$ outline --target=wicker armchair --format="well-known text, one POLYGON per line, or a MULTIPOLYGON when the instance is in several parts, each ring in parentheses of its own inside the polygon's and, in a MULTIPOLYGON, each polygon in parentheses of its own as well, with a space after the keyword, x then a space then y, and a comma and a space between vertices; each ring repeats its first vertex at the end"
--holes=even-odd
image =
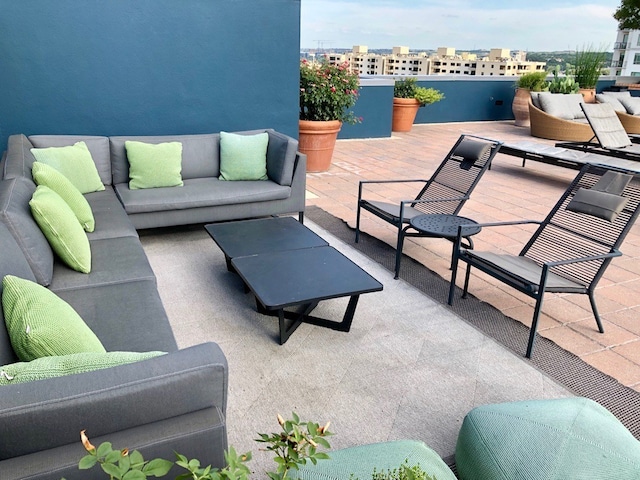
POLYGON ((531 135, 536 137, 554 140, 560 140, 586 142, 594 137, 594 133, 589 124, 562 119, 548 114, 530 103, 529 108, 531 126, 530 127, 531 135))
POLYGON ((630 114, 622 112, 616 112, 625 130, 629 134, 640 134, 640 116, 630 114))

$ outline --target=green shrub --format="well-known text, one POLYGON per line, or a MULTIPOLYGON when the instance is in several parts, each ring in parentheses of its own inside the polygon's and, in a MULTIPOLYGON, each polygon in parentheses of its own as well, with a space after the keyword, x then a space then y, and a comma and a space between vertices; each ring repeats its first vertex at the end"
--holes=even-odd
POLYGON ((422 106, 438 102, 445 98, 443 93, 433 88, 418 87, 416 78, 408 77, 396 81, 394 87, 394 97, 399 98, 415 98, 420 104, 422 106))
POLYGON ((546 91, 549 87, 549 83, 546 79, 548 73, 545 71, 539 71, 524 74, 520 76, 515 85, 519 88, 527 89, 535 92, 546 91))

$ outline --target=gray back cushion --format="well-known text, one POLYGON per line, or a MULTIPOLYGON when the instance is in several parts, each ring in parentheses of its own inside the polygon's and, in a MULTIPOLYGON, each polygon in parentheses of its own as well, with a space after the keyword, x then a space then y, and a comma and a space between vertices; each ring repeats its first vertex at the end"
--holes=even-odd
MULTIPOLYGON (((70 146, 80 141, 84 141, 87 146, 96 165, 102 183, 106 185, 111 185, 112 181, 111 175, 111 166, 108 137, 96 136, 64 135, 33 135, 28 138, 35 148, 40 148, 70 146)), ((29 174, 24 176, 32 177, 29 169, 29 174)))
POLYGON ((269 137, 267 152, 267 173, 269 178, 279 184, 285 186, 291 186, 293 175, 295 160, 298 146, 298 142, 292 138, 273 130, 267 130, 269 137))
MULTIPOLYGON (((5 224, 0 221, 0 245, 2 245, 2 255, 0 255, 0 296, 2 292, 2 280, 5 275, 12 275, 29 280, 35 281, 34 275, 13 236, 5 224)), ((16 362, 17 358, 12 348, 5 326, 4 316, 0 304, 0 365, 16 362)))
POLYGON ((51 283, 53 272, 54 254, 46 238, 41 231, 31 214, 29 203, 36 187, 31 179, 24 177, 17 177, 13 179, 6 179, 0 182, 0 219, 6 226, 19 246, 31 269, 38 283, 47 286, 51 283))
POLYGON ((122 136, 110 137, 112 171, 114 184, 125 183, 129 182, 129 164, 126 153, 125 141, 130 140, 154 144, 169 142, 180 142, 182 146, 182 169, 181 174, 183 179, 214 177, 219 176, 219 134, 199 134, 193 135, 149 136, 122 136))

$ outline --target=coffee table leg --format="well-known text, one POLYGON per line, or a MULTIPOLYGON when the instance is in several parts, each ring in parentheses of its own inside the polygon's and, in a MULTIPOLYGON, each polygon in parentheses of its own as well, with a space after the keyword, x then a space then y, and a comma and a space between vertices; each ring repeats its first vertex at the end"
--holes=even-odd
POLYGON ((291 335, 300 325, 308 315, 318 304, 318 301, 305 305, 302 313, 292 312, 288 312, 283 309, 278 309, 279 328, 280 336, 280 345, 283 345, 291 335), (291 319, 292 321, 287 327, 286 323, 286 319, 291 319))

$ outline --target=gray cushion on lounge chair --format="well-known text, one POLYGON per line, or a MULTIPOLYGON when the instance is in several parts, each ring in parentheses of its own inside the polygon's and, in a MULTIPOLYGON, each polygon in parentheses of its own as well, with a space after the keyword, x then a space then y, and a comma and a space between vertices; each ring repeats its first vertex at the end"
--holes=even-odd
POLYGON ((623 113, 627 113, 627 111, 623 104, 620 101, 618 97, 611 95, 602 93, 600 94, 596 94, 596 101, 599 103, 608 103, 613 107, 615 111, 623 113))
POLYGON ((454 154, 455 156, 459 156, 463 158, 460 167, 468 170, 475 162, 487 154, 491 148, 490 144, 464 138, 455 149, 454 154))
POLYGON ((634 97, 629 97, 625 98, 619 98, 620 103, 624 106, 627 112, 631 115, 640 115, 640 98, 634 97))
POLYGON ((579 213, 583 213, 607 220, 614 221, 617 216, 622 210, 627 203, 627 199, 616 195, 591 189, 579 188, 576 193, 566 208, 567 210, 579 213))
POLYGON ((622 148, 632 145, 627 133, 611 104, 606 103, 602 104, 588 104, 584 103, 581 106, 592 128, 595 133, 600 144, 604 148, 622 148))
MULTIPOLYGON (((527 257, 471 250, 467 250, 466 253, 500 269, 509 272, 510 276, 525 284, 530 284, 537 287, 541 276, 542 267, 527 257)), ((568 292, 584 289, 583 285, 562 277, 552 272, 549 272, 546 285, 547 291, 568 292)))
POLYGON ((616 195, 621 195, 633 177, 632 175, 611 171, 607 171, 591 189, 601 192, 605 192, 616 195))

